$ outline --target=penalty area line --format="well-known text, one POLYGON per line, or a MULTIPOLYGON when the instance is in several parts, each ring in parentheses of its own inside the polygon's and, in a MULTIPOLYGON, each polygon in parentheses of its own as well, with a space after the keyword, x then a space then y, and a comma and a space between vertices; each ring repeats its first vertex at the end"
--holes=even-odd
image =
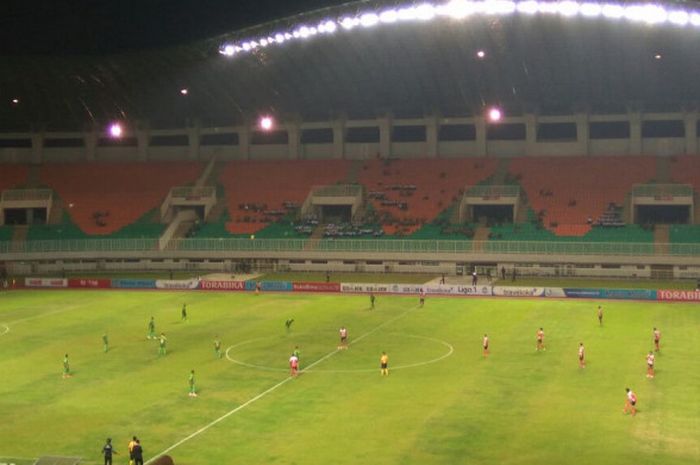
MULTIPOLYGON (((147 465, 154 462, 157 458, 170 452, 181 445, 196 437, 227 418, 242 410, 276 390, 292 380, 295 379, 290 376, 251 398, 242 404, 219 417, 150 458, 143 465, 147 465)), ((386 326, 404 317, 417 307, 411 307, 411 308, 397 316, 379 325, 373 329, 355 339, 351 342, 358 342, 386 326)), ((300 373, 303 373, 333 356, 340 351, 336 348, 300 371, 300 373)))

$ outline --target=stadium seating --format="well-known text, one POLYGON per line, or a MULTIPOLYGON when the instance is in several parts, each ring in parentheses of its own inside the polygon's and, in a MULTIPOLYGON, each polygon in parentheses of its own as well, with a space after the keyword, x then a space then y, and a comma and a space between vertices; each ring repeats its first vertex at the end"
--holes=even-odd
POLYGON ((631 191, 633 184, 649 182, 654 176, 656 171, 656 161, 654 157, 631 156, 623 157, 612 156, 608 157, 558 157, 516 158, 511 161, 509 171, 519 181, 527 194, 530 206, 537 212, 542 212, 543 225, 559 235, 576 236, 583 236, 591 229, 592 225, 606 210, 611 203, 623 206, 626 195, 631 191))
POLYGON ((219 181, 225 188, 230 220, 226 225, 227 232, 234 234, 252 234, 283 217, 287 210, 286 205, 301 206, 313 186, 335 184, 344 181, 349 170, 350 162, 343 160, 272 160, 270 161, 235 161, 228 163, 222 171, 219 181))
POLYGON ((136 221, 151 209, 158 208, 167 195, 171 187, 192 183, 203 170, 203 164, 195 162, 158 162, 140 163, 131 162, 127 163, 100 163, 54 164, 42 166, 40 174, 42 183, 54 189, 64 201, 66 209, 77 226, 85 233, 92 235, 109 235, 136 221))
POLYGON ((671 160, 671 177, 673 181, 686 184, 691 184, 695 190, 695 191, 700 193, 700 156, 683 156, 681 157, 673 157, 671 160))
POLYGON ((25 165, 4 164, 0 166, 0 193, 4 190, 14 188, 22 187, 27 181, 29 171, 29 167, 25 165))
POLYGON ((407 159, 403 160, 369 160, 363 163, 358 182, 366 187, 372 204, 378 215, 379 222, 387 235, 397 234, 408 235, 418 230, 433 219, 442 211, 459 200, 465 186, 477 184, 494 173, 498 161, 491 159, 407 159))

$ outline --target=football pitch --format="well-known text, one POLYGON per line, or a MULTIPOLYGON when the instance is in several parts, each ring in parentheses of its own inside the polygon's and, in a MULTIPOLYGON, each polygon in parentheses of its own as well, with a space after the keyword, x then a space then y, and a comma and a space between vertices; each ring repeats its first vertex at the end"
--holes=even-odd
POLYGON ((375 310, 370 310, 368 296, 318 294, 267 294, 202 292, 64 291, 18 291, 0 294, 0 463, 32 463, 30 459, 42 456, 83 457, 83 463, 102 463, 100 452, 106 437, 112 437, 116 452, 115 463, 128 463, 126 444, 134 434, 142 440, 146 461, 165 452, 179 465, 254 464, 392 464, 700 464, 700 309, 698 305, 584 300, 429 298, 422 309, 415 297, 378 296, 375 310), (645 355, 653 348, 652 327, 662 330, 655 379, 647 379, 645 355), (150 316, 167 338, 167 354, 159 357, 157 341, 146 339, 150 316), (638 393, 638 415, 622 414, 626 386, 638 393), (298 345, 301 375, 290 379, 287 359, 298 345), (348 350, 338 350, 338 329, 344 325, 350 333, 348 350), (535 332, 544 327, 546 351, 535 351, 535 332), (380 376, 379 359, 384 350, 389 356, 389 376, 380 376), (188 376, 194 368, 198 398, 188 397, 188 376), (579 369, 577 354, 579 342, 585 343, 587 366, 579 369), (490 355, 484 358, 480 343, 485 332, 490 337, 490 355), (63 356, 68 353, 72 377, 63 379, 63 356), (604 308, 603 326, 599 326, 595 309, 600 302, 604 308), (223 358, 215 356, 214 338, 222 340, 223 358), (110 350, 103 352, 102 336, 107 332, 110 350), (188 320, 181 320, 181 304, 187 303, 188 320), (287 332, 284 321, 294 318, 287 332))

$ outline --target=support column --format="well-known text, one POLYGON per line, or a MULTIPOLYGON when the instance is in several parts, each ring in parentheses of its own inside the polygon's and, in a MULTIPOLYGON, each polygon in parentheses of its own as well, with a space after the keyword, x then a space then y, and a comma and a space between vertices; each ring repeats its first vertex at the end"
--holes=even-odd
POLYGON ((333 135, 333 151, 332 155, 333 159, 345 159, 345 153, 344 149, 345 143, 345 120, 336 120, 331 123, 332 127, 333 135))
POLYGON ((482 157, 488 155, 487 144, 487 139, 486 122, 484 116, 476 116, 475 119, 475 135, 476 151, 476 155, 482 157))
POLYGON ((386 159, 390 158, 392 154, 391 151, 392 136, 391 131, 392 127, 391 120, 391 116, 387 116, 378 119, 379 131, 379 151, 381 159, 386 159))
POLYGON ((524 115, 524 120, 526 132, 525 139, 525 151, 526 155, 530 156, 534 155, 538 155, 537 144, 537 115, 530 113, 524 115))
POLYGON ((198 160, 200 155, 200 125, 197 121, 194 126, 187 128, 188 144, 188 160, 198 160))
POLYGON ((577 141, 579 148, 579 154, 587 156, 590 155, 590 133, 589 128, 588 113, 578 113, 575 115, 576 121, 577 141))
POLYGON ((692 112, 684 114, 685 136, 685 153, 691 155, 698 155, 698 135, 697 130, 698 112, 692 112))
POLYGON ((31 164, 41 164, 43 157, 44 137, 44 133, 38 132, 40 133, 32 133, 31 138, 31 164))
POLYGON ((437 116, 432 116, 425 119, 426 131, 426 156, 429 158, 435 158, 439 157, 439 125, 437 116))
POLYGON ((286 124, 286 128, 288 137, 288 159, 301 159, 301 130, 299 122, 291 122, 286 124))
POLYGON ((638 155, 642 154, 642 120, 640 112, 633 112, 629 114, 630 128, 629 155, 638 155))
POLYGON ((95 128, 93 128, 86 132, 84 137, 85 153, 85 160, 89 162, 95 161, 97 148, 99 137, 99 131, 95 128))
POLYGON ((250 157, 250 147, 251 143, 250 139, 251 137, 250 130, 249 126, 246 125, 241 127, 237 130, 239 142, 239 152, 240 158, 248 160, 250 157))
POLYGON ((144 162, 148 160, 148 151, 150 140, 150 131, 147 127, 136 128, 137 150, 138 156, 138 160, 144 162))

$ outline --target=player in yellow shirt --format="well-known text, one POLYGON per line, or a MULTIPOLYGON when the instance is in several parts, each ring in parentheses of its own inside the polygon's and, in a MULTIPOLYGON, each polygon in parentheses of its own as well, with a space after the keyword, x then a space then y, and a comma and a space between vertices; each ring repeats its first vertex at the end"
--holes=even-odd
POLYGON ((383 351, 381 358, 380 356, 381 375, 385 376, 389 374, 388 365, 388 356, 385 351, 384 353, 383 351))

